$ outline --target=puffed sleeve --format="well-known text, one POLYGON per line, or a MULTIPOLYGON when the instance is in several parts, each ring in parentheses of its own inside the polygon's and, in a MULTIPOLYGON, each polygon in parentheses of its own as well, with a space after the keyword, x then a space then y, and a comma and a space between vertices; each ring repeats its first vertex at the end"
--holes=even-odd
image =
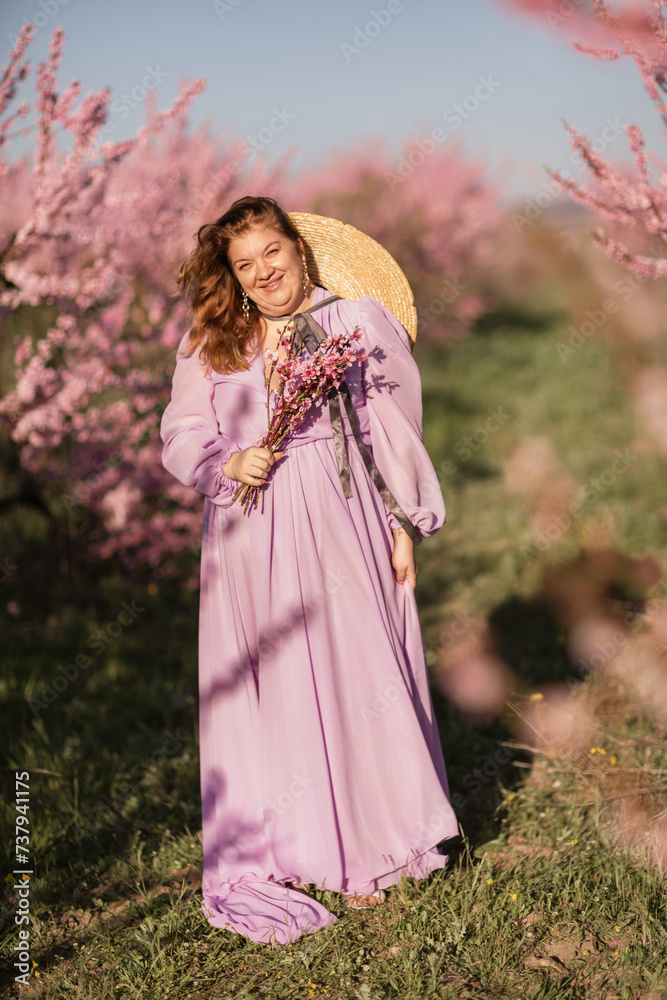
POLYGON ((179 481, 207 497, 217 506, 231 506, 232 496, 239 483, 228 478, 221 469, 233 453, 243 449, 238 443, 220 431, 213 404, 214 382, 207 376, 199 359, 200 351, 198 347, 189 354, 182 354, 189 336, 189 330, 179 344, 170 400, 161 418, 160 435, 164 445, 161 458, 163 466, 179 481))
MULTIPOLYGON (((366 294, 359 300, 360 324, 364 337, 360 343, 369 357, 363 364, 363 385, 374 461, 390 491, 408 518, 424 538, 434 534, 445 524, 446 512, 439 481, 422 439, 422 402, 420 373, 411 352, 409 337, 402 325, 386 307, 366 294)), ((401 526, 388 510, 389 523, 393 527, 401 526)))

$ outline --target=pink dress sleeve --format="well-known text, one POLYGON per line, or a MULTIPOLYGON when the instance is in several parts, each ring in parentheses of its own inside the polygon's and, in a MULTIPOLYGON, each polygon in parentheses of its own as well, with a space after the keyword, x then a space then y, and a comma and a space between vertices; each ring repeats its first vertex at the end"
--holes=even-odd
MULTIPOLYGON (((360 298, 360 325, 364 333, 362 344, 370 359, 363 363, 363 383, 370 428, 373 458, 388 488, 410 521, 424 538, 434 534, 445 524, 446 512, 439 481, 422 439, 422 402, 420 373, 411 352, 409 337, 402 325, 384 305, 367 295, 360 298)), ((399 523, 386 507, 390 527, 400 527, 399 523)))
POLYGON ((163 466, 180 482, 193 488, 219 506, 231 506, 233 493, 240 484, 226 476, 222 469, 233 453, 242 450, 242 446, 220 431, 213 404, 214 382, 207 376, 199 358, 199 347, 187 355, 181 354, 189 337, 189 330, 179 344, 170 401, 162 415, 160 433, 164 445, 161 458, 163 466))

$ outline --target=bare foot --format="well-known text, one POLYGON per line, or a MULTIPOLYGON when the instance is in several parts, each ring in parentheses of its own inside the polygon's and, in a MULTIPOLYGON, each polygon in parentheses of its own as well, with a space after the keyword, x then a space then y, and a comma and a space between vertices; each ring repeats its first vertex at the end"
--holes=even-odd
POLYGON ((353 896, 347 897, 347 905, 351 908, 363 908, 375 906, 381 904, 384 898, 384 894, 379 896, 371 895, 366 895, 355 893, 353 896))

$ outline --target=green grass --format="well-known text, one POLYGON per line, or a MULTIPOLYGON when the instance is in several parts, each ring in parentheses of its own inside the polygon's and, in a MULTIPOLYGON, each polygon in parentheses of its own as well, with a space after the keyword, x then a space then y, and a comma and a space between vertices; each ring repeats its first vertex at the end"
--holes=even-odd
MULTIPOLYGON (((564 366, 555 352, 563 330, 498 327, 448 348, 416 347, 423 376, 425 440, 440 475, 448 513, 447 527, 418 548, 420 610, 428 661, 433 667, 456 621, 488 622, 498 649, 515 676, 511 703, 498 719, 470 719, 433 692, 450 780, 465 838, 449 869, 420 883, 404 879, 379 910, 348 913, 333 893, 316 893, 340 918, 336 925, 284 948, 269 949, 209 926, 200 912, 201 841, 197 742, 197 596, 173 582, 156 587, 125 580, 109 565, 64 572, 46 524, 29 508, 9 509, 0 518, 1 553, 16 567, 2 585, 2 727, 5 756, 5 819, 12 818, 13 769, 36 768, 31 780, 33 957, 39 974, 20 995, 53 998, 298 998, 547 1000, 663 997, 667 951, 664 873, 641 850, 621 850, 609 827, 614 807, 607 788, 631 774, 657 786, 651 801, 656 812, 666 804, 655 773, 665 769, 665 734, 603 675, 583 679, 573 696, 590 698, 596 720, 595 746, 609 747, 608 755, 528 753, 516 738, 515 722, 536 687, 582 676, 567 654, 566 631, 543 593, 544 571, 576 557, 591 525, 607 524, 619 550, 634 558, 650 553, 665 565, 664 513, 660 514, 663 470, 633 419, 619 373, 604 346, 592 339, 564 366), (531 540, 526 508, 503 487, 503 463, 526 435, 545 435, 578 485, 607 470, 617 449, 636 449, 640 458, 576 519, 553 548, 526 561, 520 549, 531 540), (28 704, 81 652, 92 653, 87 638, 117 620, 123 601, 143 609, 37 717, 28 704), (484 428, 490 408, 508 416, 466 459, 460 442, 484 428), (11 600, 21 605, 18 617, 6 608, 11 600)), ((16 939, 13 887, 5 881, 3 945, 7 955, 16 939)), ((8 995, 19 995, 10 971, 3 982, 8 995)), ((641 595, 632 595, 641 621, 641 595)))

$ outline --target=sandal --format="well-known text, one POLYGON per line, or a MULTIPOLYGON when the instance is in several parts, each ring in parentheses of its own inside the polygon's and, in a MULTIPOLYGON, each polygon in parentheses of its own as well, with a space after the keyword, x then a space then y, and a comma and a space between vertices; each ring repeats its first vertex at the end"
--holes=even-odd
POLYGON ((386 894, 383 889, 379 889, 370 894, 360 894, 356 893, 347 897, 347 907, 353 909, 371 909, 378 905, 386 899, 386 894), (370 900, 377 900, 377 902, 370 902, 370 900))

